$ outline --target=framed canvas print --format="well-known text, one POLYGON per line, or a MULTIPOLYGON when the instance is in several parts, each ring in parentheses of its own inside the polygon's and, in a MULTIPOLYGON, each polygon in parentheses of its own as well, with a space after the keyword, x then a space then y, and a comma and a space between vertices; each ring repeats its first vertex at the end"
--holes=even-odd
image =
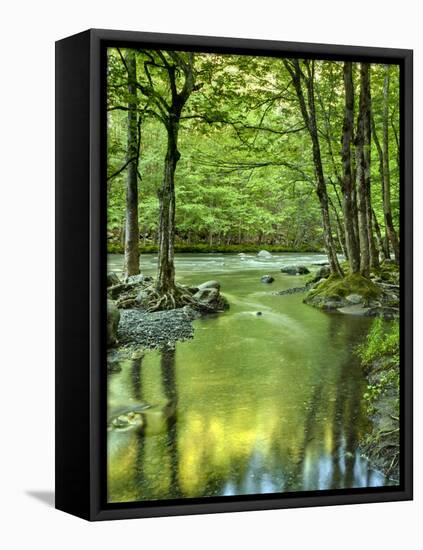
POLYGON ((402 500, 412 499, 412 51, 405 50, 95 30, 89 30, 56 43, 56 261, 56 508, 92 520, 402 500))

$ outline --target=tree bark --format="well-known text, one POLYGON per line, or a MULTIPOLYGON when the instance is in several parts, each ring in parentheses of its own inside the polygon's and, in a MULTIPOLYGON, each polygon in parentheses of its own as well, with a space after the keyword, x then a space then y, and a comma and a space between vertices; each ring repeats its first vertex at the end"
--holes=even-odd
POLYGON ((369 175, 370 166, 369 163, 369 139, 366 120, 369 111, 368 96, 368 76, 369 66, 365 63, 360 63, 360 88, 359 111, 357 123, 356 142, 356 181, 358 224, 358 231, 360 251, 360 272, 363 276, 368 277, 370 272, 370 250, 368 214, 368 197, 369 175))
MULTIPOLYGON (((379 171, 381 182, 382 199, 382 203, 384 203, 385 191, 385 179, 383 161, 383 153, 382 148, 379 141, 374 120, 374 116, 372 116, 372 134, 378 155, 379 159, 379 171)), ((390 259, 389 240, 388 231, 386 225, 386 220, 384 215, 385 227, 385 235, 380 242, 384 244, 381 248, 385 259, 390 259)), ((375 223, 375 228, 379 226, 379 231, 381 232, 379 225, 375 223)), ((377 222, 376 216, 375 221, 377 222)))
POLYGON ((364 173, 366 189, 366 210, 367 228, 369 244, 370 268, 375 269, 379 268, 379 253, 375 241, 373 230, 372 218, 371 181, 371 100, 370 69, 370 65, 363 63, 364 81, 365 107, 363 124, 364 138, 364 146, 363 150, 364 158, 364 173))
POLYGON ((360 255, 358 239, 355 228, 354 217, 356 213, 354 202, 355 197, 354 190, 354 182, 352 170, 352 165, 351 150, 353 142, 354 106, 354 92, 352 70, 352 62, 344 62, 343 72, 344 74, 345 99, 342 145, 342 153, 343 173, 342 184, 345 237, 348 259, 350 266, 351 273, 358 273, 360 270, 360 255))
POLYGON ((374 209, 372 207, 372 215, 373 225, 375 230, 376 238, 378 243, 379 249, 382 252, 385 259, 390 256, 386 254, 386 250, 384 238, 383 238, 380 226, 378 222, 376 214, 374 209))
POLYGON ((303 61, 307 70, 307 76, 303 73, 298 60, 293 60, 289 63, 286 59, 284 63, 291 76, 300 106, 303 119, 311 138, 312 144, 313 161, 316 180, 316 191, 319 201, 324 235, 325 247, 328 256, 331 272, 336 275, 342 277, 343 273, 339 264, 333 239, 332 232, 327 191, 322 162, 317 125, 314 94, 314 62, 312 61, 310 66, 309 62, 303 61), (307 102, 302 86, 302 79, 305 83, 307 92, 307 102))
POLYGON ((391 205, 390 182, 389 149, 389 92, 390 80, 389 65, 386 65, 383 89, 383 169, 384 179, 383 200, 385 224, 389 240, 392 246, 396 262, 399 262, 399 240, 393 224, 391 205))
POLYGON ((170 121, 167 130, 168 137, 167 142, 167 151, 165 159, 163 182, 162 187, 158 192, 159 200, 159 247, 158 266, 157 289, 160 295, 164 295, 173 292, 175 284, 174 253, 175 223, 175 185, 174 180, 177 163, 180 157, 177 145, 179 125, 179 121, 170 121))
POLYGON ((171 93, 171 100, 165 122, 167 133, 167 149, 164 167, 164 174, 162 187, 158 194, 159 198, 160 219, 159 224, 159 242, 158 273, 156 289, 161 296, 168 296, 175 307, 175 279, 174 256, 175 226, 175 173, 177 164, 180 158, 180 153, 178 149, 178 138, 180 119, 185 104, 194 89, 194 59, 193 54, 189 54, 186 62, 178 54, 171 52, 171 58, 175 64, 166 63, 171 93), (185 78, 183 87, 181 91, 177 92, 176 63, 182 71, 185 78))
POLYGON ((138 155, 139 147, 138 140, 136 88, 136 59, 134 50, 128 49, 125 60, 126 64, 128 82, 127 86, 128 94, 127 137, 127 147, 126 160, 128 163, 127 169, 126 190, 126 214, 125 237, 125 275, 128 276, 139 274, 139 236, 138 213, 138 155))

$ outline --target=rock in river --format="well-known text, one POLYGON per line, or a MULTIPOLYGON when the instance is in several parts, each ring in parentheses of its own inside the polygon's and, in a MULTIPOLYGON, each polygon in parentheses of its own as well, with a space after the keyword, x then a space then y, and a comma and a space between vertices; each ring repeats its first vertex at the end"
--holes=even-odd
POLYGON ((263 275, 260 280, 261 280, 262 283, 270 283, 274 282, 274 278, 270 275, 263 275))
POLYGON ((220 288, 220 284, 218 281, 214 280, 210 280, 203 283, 198 286, 198 290, 201 290, 211 288, 217 289, 219 292, 220 288))
POLYGON ((256 255, 260 258, 266 259, 270 259, 272 258, 272 254, 269 252, 265 250, 262 250, 256 255))
POLYGON ((285 274, 294 275, 302 275, 310 273, 310 272, 306 267, 301 265, 297 266, 293 265, 295 266, 285 266, 281 268, 281 272, 285 274))

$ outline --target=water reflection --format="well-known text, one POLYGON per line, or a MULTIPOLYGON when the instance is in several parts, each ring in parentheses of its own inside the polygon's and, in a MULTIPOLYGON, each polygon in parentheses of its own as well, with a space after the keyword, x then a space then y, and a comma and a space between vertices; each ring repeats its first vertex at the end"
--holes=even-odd
POLYGON ((264 294, 249 274, 244 277, 222 279, 222 287, 237 298, 228 314, 196 322, 195 340, 178 344, 176 349, 146 352, 140 360, 123 362, 121 371, 109 375, 109 417, 128 409, 142 411, 143 428, 120 432, 110 430, 108 443, 109 501, 116 502, 173 498, 265 493, 384 485, 388 483, 379 473, 371 471, 357 451, 358 440, 367 427, 362 398, 365 388, 365 380, 352 350, 368 330, 369 319, 326 314, 303 305, 299 295, 287 296, 277 301, 269 294, 264 294), (246 315, 255 301, 261 305, 262 318, 246 315))

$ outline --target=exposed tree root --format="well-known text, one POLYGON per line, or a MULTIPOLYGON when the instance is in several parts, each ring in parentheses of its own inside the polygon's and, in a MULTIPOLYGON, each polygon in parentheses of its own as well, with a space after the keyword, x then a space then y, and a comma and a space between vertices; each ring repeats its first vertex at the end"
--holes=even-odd
POLYGON ((163 310, 170 310, 186 306, 190 306, 195 310, 214 311, 214 308, 202 302, 195 300, 190 292, 183 286, 177 284, 170 290, 163 294, 159 293, 154 286, 146 287, 145 292, 149 295, 145 303, 147 311, 151 312, 163 310))

